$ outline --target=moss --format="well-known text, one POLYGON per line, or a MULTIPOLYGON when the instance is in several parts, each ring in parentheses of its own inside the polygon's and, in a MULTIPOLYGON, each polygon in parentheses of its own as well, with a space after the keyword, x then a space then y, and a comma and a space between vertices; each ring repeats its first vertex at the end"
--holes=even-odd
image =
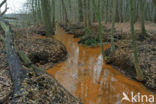
POLYGON ((87 46, 97 46, 98 43, 97 43, 96 39, 92 38, 87 40, 83 43, 87 46))
POLYGON ((96 38, 92 36, 88 36, 84 35, 80 40, 78 43, 88 46, 93 47, 93 46, 97 46, 98 44, 98 42, 96 38))

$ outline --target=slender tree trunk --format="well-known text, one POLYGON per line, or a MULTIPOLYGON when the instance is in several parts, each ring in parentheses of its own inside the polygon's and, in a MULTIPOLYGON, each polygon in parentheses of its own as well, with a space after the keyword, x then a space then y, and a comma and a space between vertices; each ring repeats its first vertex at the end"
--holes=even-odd
POLYGON ((51 16, 50 12, 51 14, 50 9, 50 4, 49 0, 41 0, 42 12, 42 13, 44 24, 46 27, 47 36, 52 35, 50 34, 54 34, 52 22, 51 24, 51 16))
POLYGON ((108 14, 108 0, 105 0, 105 22, 107 25, 108 18, 107 20, 108 14))
POLYGON ((100 0, 98 0, 98 8, 96 5, 94 0, 92 0, 93 7, 98 21, 99 27, 98 25, 99 33, 99 38, 100 42, 101 50, 104 60, 107 60, 107 58, 105 54, 103 41, 102 30, 101 16, 100 11, 100 5, 99 7, 100 3, 100 0))
POLYGON ((38 15, 37 19, 38 17, 38 22, 41 23, 43 23, 42 19, 41 8, 41 4, 40 0, 37 0, 37 15, 38 13, 37 17, 38 15))
MULTIPOLYGON (((116 11, 115 15, 116 13, 115 17, 115 21, 118 22, 119 22, 119 18, 120 20, 119 16, 120 14, 119 9, 119 5, 116 5, 117 7, 118 8, 114 10, 116 10, 115 13, 116 11)), ((113 0, 112 3, 114 6, 114 1, 115 3, 116 4, 117 4, 117 3, 118 2, 113 0)), ((113 15, 112 16, 114 15, 114 11, 112 10, 113 15)), ((113 8, 114 8, 115 7, 113 7, 113 8)))
MULTIPOLYGON (((69 7, 69 11, 68 9, 69 14, 69 18, 72 18, 72 0, 68 0, 69 7)), ((67 1, 67 0, 66 0, 66 1, 67 1)))
POLYGON ((34 21, 33 19, 34 23, 37 23, 36 17, 35 6, 35 0, 31 0, 32 6, 32 14, 34 18, 33 17, 34 21))
POLYGON ((132 44, 133 49, 134 53, 134 58, 136 71, 137 77, 136 76, 137 80, 142 81, 143 81, 143 73, 141 69, 140 69, 138 57, 137 52, 136 45, 136 41, 134 31, 134 0, 130 0, 130 22, 131 30, 132 44))
POLYGON ((115 48, 114 41, 114 36, 115 26, 115 22, 116 10, 116 6, 117 0, 114 0, 113 5, 113 11, 112 22, 112 26, 111 35, 112 33, 111 38, 111 51, 113 52, 115 48))
POLYGON ((140 18, 141 24, 141 28, 142 36, 143 34, 145 39, 146 35, 146 31, 144 21, 144 14, 145 10, 144 5, 145 7, 145 1, 144 0, 140 0, 140 18))
POLYGON ((60 0, 62 1, 62 5, 64 12, 63 11, 65 18, 65 25, 67 26, 69 21, 68 20, 67 14, 67 10, 65 6, 64 0, 60 0))
POLYGON ((78 4, 79 12, 79 22, 83 22, 83 13, 82 4, 82 0, 78 0, 78 4))
POLYGON ((156 6, 156 0, 152 0, 155 6, 156 6))
POLYGON ((53 27, 55 27, 55 0, 52 0, 52 4, 53 8, 52 7, 53 13, 52 11, 53 16, 52 14, 53 27))
POLYGON ((87 28, 87 0, 84 0, 83 6, 84 12, 84 23, 87 28))
POLYGON ((87 0, 87 10, 88 14, 87 12, 88 16, 87 14, 88 25, 87 23, 88 27, 91 25, 91 21, 90 8, 90 0, 87 0))

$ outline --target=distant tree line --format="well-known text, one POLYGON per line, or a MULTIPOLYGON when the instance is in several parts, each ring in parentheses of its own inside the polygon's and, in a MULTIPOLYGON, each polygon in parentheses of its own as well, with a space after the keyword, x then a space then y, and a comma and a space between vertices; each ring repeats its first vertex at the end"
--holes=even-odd
MULTIPOLYGON (((28 4, 29 4, 28 8, 31 12, 34 18, 33 20, 37 23, 49 23, 50 26, 48 27, 54 26, 56 20, 57 22, 68 25, 68 23, 77 23, 84 22, 84 23, 86 26, 91 24, 92 22, 96 22, 96 14, 94 11, 93 2, 89 0, 27 0, 28 4)), ((114 18, 113 21, 116 22, 120 23, 121 22, 128 22, 130 19, 130 12, 129 14, 130 5, 129 0, 98 0, 94 0, 96 5, 97 3, 98 5, 98 1, 101 3, 98 6, 100 10, 101 17, 101 21, 104 21, 105 23, 112 22, 112 17, 114 18), (114 1, 115 3, 115 9, 111 9, 113 8, 114 1)), ((139 21, 141 21, 143 34, 144 32, 145 34, 145 30, 143 26, 144 24, 143 20, 147 21, 151 21, 156 23, 156 7, 154 6, 155 0, 134 0, 134 22, 139 21)))

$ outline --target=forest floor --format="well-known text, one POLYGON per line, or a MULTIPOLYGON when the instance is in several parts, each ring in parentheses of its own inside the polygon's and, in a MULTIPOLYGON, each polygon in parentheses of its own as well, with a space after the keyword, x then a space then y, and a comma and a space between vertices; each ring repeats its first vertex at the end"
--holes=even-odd
MULTIPOLYGON (((57 63, 66 59, 67 53, 66 48, 61 42, 50 37, 48 39, 41 35, 45 35, 45 31, 43 26, 32 26, 30 27, 17 29, 17 28, 13 29, 14 33, 14 41, 17 49, 24 52, 31 60, 33 64, 41 68, 45 69, 49 69, 57 63)), ((78 104, 79 102, 61 87, 56 86, 60 86, 54 78, 45 73, 45 74, 37 72, 30 68, 24 67, 24 69, 28 71, 27 76, 29 78, 25 79, 22 85, 25 90, 26 90, 21 97, 19 103, 25 100, 31 103, 46 102, 62 102, 65 104, 78 104), (47 98, 47 94, 52 96, 48 97, 47 98)), ((140 26, 137 22, 135 25, 135 30, 137 41, 137 47, 139 54, 140 65, 144 72, 145 76, 143 84, 148 88, 155 92, 156 92, 156 46, 156 42, 155 44, 156 36, 156 24, 146 23, 146 29, 149 36, 143 41, 142 36, 140 33, 140 26)), ((116 29, 114 37, 115 39, 116 51, 111 55, 108 63, 116 67, 120 72, 133 79, 135 79, 136 74, 133 62, 133 51, 131 45, 131 41, 129 23, 123 23, 121 24, 116 24, 115 29, 116 29)), ((6 56, 7 54, 5 50, 4 45, 2 41, 0 41, 0 63, 1 61, 0 68, 0 103, 4 102, 7 104, 12 98, 13 87, 13 83, 10 76, 8 63, 6 56)), ((96 46, 99 44, 98 33, 98 24, 93 24, 90 29, 87 36, 84 35, 85 33, 84 27, 80 25, 71 25, 64 29, 69 33, 74 34, 74 38, 80 37, 80 43, 90 47, 91 46, 96 46)), ((103 35, 103 40, 106 44, 110 43, 111 29, 111 24, 106 24, 108 25, 103 25, 104 30, 103 35)))
MULTIPOLYGON (((16 104, 28 103, 31 104, 47 104, 51 103, 60 104, 79 104, 81 103, 66 90, 51 76, 45 72, 39 71, 40 70, 36 70, 32 67, 23 65, 25 63, 21 61, 23 68, 27 73, 25 78, 21 85, 20 94, 15 96, 18 100, 17 99, 16 104)), ((29 27, 29 31, 28 33, 27 31, 28 28, 24 28, 16 29, 18 28, 13 29, 15 47, 16 51, 19 50, 23 52, 31 59, 33 65, 35 65, 40 68, 46 69, 50 68, 55 64, 59 62, 64 60, 66 57, 67 53, 66 49, 62 43, 55 39, 51 37, 47 38, 46 38, 40 34, 36 33, 37 30, 34 30, 40 27, 38 26, 35 27, 33 27, 35 26, 29 27)), ((13 84, 10 73, 7 58, 7 54, 5 50, 5 47, 3 43, 3 39, 0 42, 0 60, 1 64, 0 65, 0 103, 6 104, 10 104, 10 103, 13 98, 13 84)), ((0 32, 0 36, 3 36, 4 32, 0 32)))
POLYGON ((56 40, 51 36, 51 37, 48 37, 42 36, 46 34, 44 28, 44 26, 38 25, 36 26, 31 26, 27 28, 22 28, 13 30, 15 31, 15 36, 14 36, 16 47, 21 51, 22 51, 31 59, 32 63, 39 67, 44 69, 48 69, 50 68, 57 63, 66 59, 67 53, 66 48, 60 41, 56 40))
MULTIPOLYGON (((0 41, 0 104, 4 102, 5 100, 9 99, 10 96, 13 90, 13 85, 10 74, 9 69, 7 57, 6 58, 7 53, 6 53, 4 45, 2 41, 0 41)), ((0 32, 0 36, 2 33, 3 32, 0 32)))
MULTIPOLYGON (((142 82, 146 87, 150 89, 154 92, 156 92, 156 41, 155 43, 156 37, 156 24, 148 22, 146 22, 147 37, 148 38, 144 39, 142 34, 141 33, 140 24, 138 23, 135 24, 135 31, 137 43, 137 47, 139 59, 139 63, 144 73, 144 81, 142 82)), ((135 69, 134 64, 133 50, 131 44, 132 43, 131 39, 130 28, 129 23, 119 23, 115 25, 115 33, 114 37, 115 41, 116 49, 114 53, 110 54, 109 50, 106 51, 106 53, 109 57, 109 59, 107 62, 107 63, 112 65, 119 68, 116 68, 122 73, 131 78, 134 79, 136 78, 136 73, 135 69)), ((83 44, 90 47, 99 45, 98 28, 98 24, 97 23, 93 24, 92 25, 87 33, 87 36, 84 28, 82 25, 78 25, 74 24, 67 27, 66 28, 62 25, 66 31, 68 33, 73 34, 75 38, 79 37, 80 39, 79 43, 83 44)), ((106 44, 110 43, 111 39, 111 24, 103 24, 103 30, 104 28, 103 37, 103 42, 106 44)))

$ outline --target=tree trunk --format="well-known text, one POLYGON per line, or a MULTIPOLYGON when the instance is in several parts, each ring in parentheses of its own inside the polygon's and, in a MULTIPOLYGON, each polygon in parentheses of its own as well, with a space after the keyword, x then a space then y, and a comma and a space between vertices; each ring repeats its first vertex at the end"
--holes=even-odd
POLYGON ((156 6, 156 0, 152 0, 155 6, 156 6))
POLYGON ((111 38, 111 51, 113 52, 115 48, 114 41, 114 36, 115 26, 115 22, 116 10, 116 6, 117 0, 114 0, 113 5, 113 11, 112 22, 112 26, 111 35, 112 33, 111 38))
POLYGON ((144 21, 144 11, 145 13, 144 9, 145 11, 144 5, 145 7, 145 1, 144 0, 140 0, 140 16, 141 26, 141 30, 142 34, 144 37, 145 39, 146 37, 146 31, 144 21))
POLYGON ((50 4, 49 0, 41 0, 41 2, 42 13, 44 24, 46 27, 47 36, 52 35, 50 34, 54 35, 53 26, 51 22, 51 18, 50 9, 50 4))
POLYGON ((105 0, 105 9, 104 7, 105 11, 105 22, 107 25, 108 20, 107 16, 108 18, 108 0, 105 0))
POLYGON ((65 25, 67 26, 69 21, 68 20, 67 14, 67 10, 65 6, 64 0, 61 0, 62 4, 62 5, 64 12, 63 11, 65 18, 65 25))
POLYGON ((82 4, 82 0, 78 0, 78 4, 79 12, 79 22, 83 22, 83 13, 82 4))
POLYGON ((100 43, 102 55, 103 55, 104 60, 107 60, 107 58, 105 54, 103 41, 102 28, 101 18, 100 9, 100 5, 99 7, 100 3, 100 0, 98 0, 98 5, 97 7, 94 0, 92 0, 93 7, 98 21, 99 37, 100 43))
POLYGON ((21 88, 21 84, 25 78, 26 76, 26 72, 23 68, 20 62, 20 60, 15 51, 13 44, 13 36, 9 27, 8 24, 1 21, 0 20, 0 24, 1 26, 5 32, 5 40, 4 38, 5 47, 7 54, 8 62, 11 75, 11 77, 13 81, 14 89, 13 98, 11 104, 15 104, 15 103, 18 98, 16 98, 17 95, 21 93, 22 92, 19 92, 21 88))
POLYGON ((130 0, 130 22, 131 30, 132 44, 133 50, 134 54, 133 52, 134 56, 134 61, 135 61, 134 65, 135 63, 136 73, 137 74, 136 79, 139 81, 143 81, 143 77, 144 79, 143 74, 143 73, 141 69, 140 69, 138 57, 137 52, 136 45, 136 41, 134 31, 134 0, 130 0))
POLYGON ((87 0, 84 0, 83 4, 84 16, 83 15, 84 19, 84 23, 87 28, 87 0))
POLYGON ((52 0, 52 12, 53 10, 52 15, 53 13, 52 17, 53 25, 53 29, 55 26, 55 0, 52 0))

